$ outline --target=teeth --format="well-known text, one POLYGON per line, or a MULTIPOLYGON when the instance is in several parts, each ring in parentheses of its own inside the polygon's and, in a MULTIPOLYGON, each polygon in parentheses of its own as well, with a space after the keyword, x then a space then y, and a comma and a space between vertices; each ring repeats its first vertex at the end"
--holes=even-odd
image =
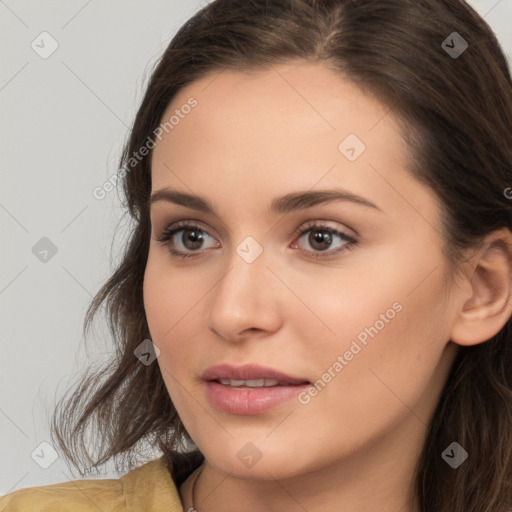
POLYGON ((281 385, 286 385, 287 383, 272 379, 243 380, 227 379, 219 379, 219 382, 224 385, 235 386, 261 387, 267 387, 281 385))

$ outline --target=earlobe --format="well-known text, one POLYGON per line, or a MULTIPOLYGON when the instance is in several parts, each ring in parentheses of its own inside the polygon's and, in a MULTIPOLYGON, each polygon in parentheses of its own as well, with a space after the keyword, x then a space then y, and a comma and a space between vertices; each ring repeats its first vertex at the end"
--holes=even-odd
POLYGON ((465 346, 475 345, 489 340, 501 330, 512 315, 512 234, 508 229, 504 228, 490 234, 482 248, 474 257, 472 264, 473 270, 469 278, 470 280, 471 297, 461 301, 460 308, 452 328, 451 339, 454 343, 465 346))

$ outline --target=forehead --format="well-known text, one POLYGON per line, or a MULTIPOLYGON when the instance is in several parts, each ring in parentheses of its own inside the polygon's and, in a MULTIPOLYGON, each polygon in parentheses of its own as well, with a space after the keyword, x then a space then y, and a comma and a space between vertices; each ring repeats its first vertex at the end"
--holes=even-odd
POLYGON ((153 190, 172 185, 183 190, 187 188, 202 195, 217 191, 229 197, 229 189, 248 192, 239 202, 253 201, 254 205, 263 198, 254 191, 263 191, 265 196, 273 196, 295 189, 310 189, 315 186, 341 186, 377 202, 385 200, 404 201, 390 195, 408 195, 413 200, 430 202, 429 194, 407 171, 409 151, 401 136, 397 121, 390 109, 338 73, 321 64, 293 63, 276 66, 258 72, 216 71, 182 88, 163 114, 162 124, 174 116, 173 126, 157 143, 153 153, 152 170, 153 190), (193 99, 194 108, 186 107, 193 99))
POLYGON ((230 70, 215 71, 181 89, 167 108, 162 119, 163 123, 182 109, 188 110, 187 104, 193 97, 198 104, 189 113, 180 116, 180 123, 172 128, 173 139, 178 140, 180 132, 187 131, 184 127, 194 123, 193 131, 198 139, 208 134, 208 141, 219 134, 218 142, 226 136, 235 137, 240 144, 244 139, 257 151, 259 143, 278 145, 292 137, 299 143, 311 141, 311 145, 318 146, 318 137, 327 138, 326 142, 335 144, 349 133, 353 133, 374 145, 385 137, 388 144, 393 137, 396 144, 400 144, 398 129, 391 110, 364 92, 355 84, 324 65, 299 61, 288 64, 276 65, 264 70, 245 72, 230 70), (373 138, 371 134, 378 124, 380 129, 373 138))

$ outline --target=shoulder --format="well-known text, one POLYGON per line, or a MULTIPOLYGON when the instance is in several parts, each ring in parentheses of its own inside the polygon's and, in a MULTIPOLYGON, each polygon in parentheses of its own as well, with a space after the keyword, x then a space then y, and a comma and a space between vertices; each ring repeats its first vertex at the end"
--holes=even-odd
POLYGON ((86 512, 99 509, 107 512, 122 511, 124 501, 120 481, 111 479, 102 480, 77 480, 36 487, 31 487, 20 489, 0 498, 0 512, 44 512, 49 511, 60 512, 76 510, 78 512, 86 512))
POLYGON ((141 466, 129 472, 118 479, 76 480, 36 487, 31 487, 17 490, 0 498, 0 512, 96 512, 100 510, 104 512, 141 512, 148 511, 182 512, 181 503, 178 490, 168 470, 163 456, 141 466))

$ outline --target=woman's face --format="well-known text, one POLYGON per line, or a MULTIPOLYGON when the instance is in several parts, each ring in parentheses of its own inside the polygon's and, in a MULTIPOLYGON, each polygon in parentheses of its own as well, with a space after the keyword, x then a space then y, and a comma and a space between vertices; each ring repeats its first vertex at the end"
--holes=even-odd
POLYGON ((152 340, 161 352, 157 360, 168 391, 188 432, 208 461, 220 470, 248 478, 281 478, 309 472, 342 461, 358 462, 368 456, 399 463, 416 456, 457 349, 449 335, 457 312, 455 288, 442 278, 447 265, 441 251, 440 207, 433 193, 408 173, 406 149, 392 114, 387 108, 323 65, 296 62, 249 74, 224 70, 181 89, 161 120, 169 122, 152 156, 152 195, 163 189, 181 194, 151 203, 152 234, 144 282, 144 301, 152 340), (252 364, 268 367, 310 384, 252 389, 203 380, 204 371, 221 363, 236 366, 252 364), (178 229, 166 243, 156 240, 174 228, 178 229), (171 250, 190 257, 173 256, 171 250), (199 207, 208 203, 212 211, 199 207))

